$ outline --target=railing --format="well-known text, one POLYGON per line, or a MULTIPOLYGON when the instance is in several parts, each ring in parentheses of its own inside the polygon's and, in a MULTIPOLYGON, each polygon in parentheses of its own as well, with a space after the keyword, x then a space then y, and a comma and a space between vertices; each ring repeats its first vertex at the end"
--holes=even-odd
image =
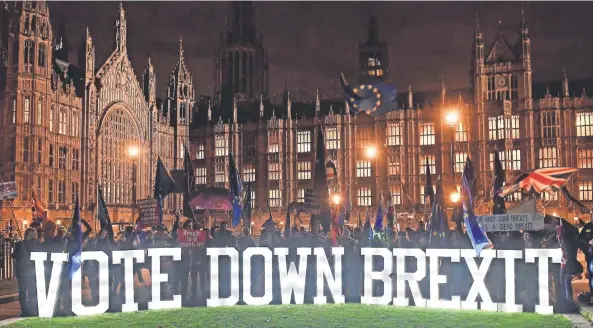
POLYGON ((10 280, 15 278, 14 262, 12 256, 14 242, 8 239, 0 239, 0 280, 10 280))

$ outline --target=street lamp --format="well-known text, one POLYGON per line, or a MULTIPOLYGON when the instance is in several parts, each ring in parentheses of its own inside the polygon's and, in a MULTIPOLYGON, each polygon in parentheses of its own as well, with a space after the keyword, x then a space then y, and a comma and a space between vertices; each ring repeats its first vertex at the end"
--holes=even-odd
POLYGON ((374 159, 376 157, 377 153, 377 149, 375 146, 371 145, 370 145, 365 148, 365 153, 366 157, 370 159, 374 159))
POLYGON ((136 159, 138 155, 139 151, 138 147, 137 147, 133 145, 128 148, 128 154, 132 161, 132 223, 135 222, 135 217, 134 219, 135 214, 136 198, 136 159))
POLYGON ((332 197, 332 201, 335 205, 339 205, 341 201, 341 198, 339 194, 333 194, 332 197))
POLYGON ((460 193, 456 190, 451 193, 450 198, 451 202, 456 204, 457 203, 458 203, 461 197, 460 193))
MULTIPOLYGON (((372 160, 376 159, 378 151, 376 146, 372 145, 367 145, 365 149, 365 157, 370 160, 372 160)), ((378 161, 375 161, 375 187, 377 191, 377 193, 380 193, 379 188, 379 183, 378 178, 379 180, 378 171, 378 161)))

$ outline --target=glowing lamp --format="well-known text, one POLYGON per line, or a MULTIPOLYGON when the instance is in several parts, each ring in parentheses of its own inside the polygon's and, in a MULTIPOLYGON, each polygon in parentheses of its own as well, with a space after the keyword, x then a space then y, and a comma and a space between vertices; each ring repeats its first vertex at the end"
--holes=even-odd
POLYGON ((128 155, 133 158, 137 156, 139 151, 137 147, 135 146, 130 146, 128 149, 128 155))
POLYGON ((367 146, 365 150, 365 153, 366 157, 371 158, 371 159, 376 157, 377 153, 377 150, 375 146, 367 146))
POLYGON ((341 201, 341 198, 339 194, 335 194, 333 195, 332 196, 332 203, 336 204, 334 205, 339 205, 341 201))
POLYGON ((445 119, 447 124, 451 126, 453 126, 458 123, 457 122, 459 118, 459 115, 457 111, 450 111, 450 112, 446 114, 445 119))
POLYGON ((460 193, 457 191, 453 191, 450 196, 450 200, 454 203, 460 202, 459 201, 461 197, 460 193))

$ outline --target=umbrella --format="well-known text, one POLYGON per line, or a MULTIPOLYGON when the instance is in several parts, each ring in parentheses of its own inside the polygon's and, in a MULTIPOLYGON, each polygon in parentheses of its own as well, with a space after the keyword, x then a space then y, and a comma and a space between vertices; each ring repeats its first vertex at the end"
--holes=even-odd
POLYGON ((190 204, 193 208, 198 207, 208 210, 231 210, 233 208, 229 189, 218 187, 211 187, 200 190, 191 200, 190 204))

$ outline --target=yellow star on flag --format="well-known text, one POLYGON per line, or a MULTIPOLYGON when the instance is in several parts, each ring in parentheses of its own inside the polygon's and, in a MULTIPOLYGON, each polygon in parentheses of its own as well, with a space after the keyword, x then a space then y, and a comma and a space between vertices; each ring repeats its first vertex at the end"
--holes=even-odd
POLYGON ((365 85, 361 85, 360 88, 362 90, 366 89, 365 88, 365 85))

